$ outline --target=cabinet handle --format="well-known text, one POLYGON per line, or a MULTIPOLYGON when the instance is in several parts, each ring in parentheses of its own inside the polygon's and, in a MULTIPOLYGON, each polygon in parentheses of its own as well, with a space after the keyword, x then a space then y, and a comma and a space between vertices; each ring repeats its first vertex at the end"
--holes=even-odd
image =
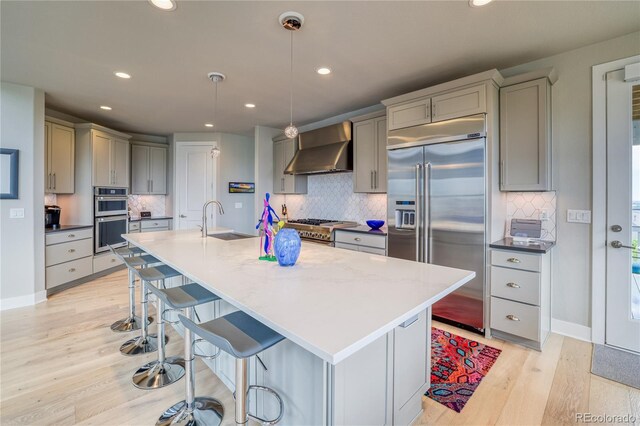
POLYGON ((71 273, 72 273, 76 271, 76 269, 75 268, 71 268, 67 271, 71 273))
POLYGON ((510 282, 505 285, 511 288, 521 288, 521 286, 515 283, 511 282, 510 282))
POLYGON ((111 260, 111 263, 115 263, 116 261, 115 257, 114 259, 113 257, 111 260))
POLYGON ((374 185, 375 183, 374 189, 377 189, 378 187, 378 177, 377 170, 374 170, 374 185))
POLYGON ((75 234, 68 234, 68 238, 74 238, 75 236, 75 234))
POLYGON ((500 161, 499 164, 499 169, 500 167, 499 174, 499 182, 501 186, 504 185, 504 176, 505 170, 504 165, 504 161, 500 161))
POLYGON ((508 262, 517 264, 522 262, 517 258, 513 257, 512 258, 508 258, 507 261, 508 262))
POLYGON ((406 328, 415 323, 419 318, 419 314, 418 314, 413 317, 400 324, 400 327, 405 328, 406 328))
POLYGON ((74 253, 75 251, 75 249, 71 248, 73 249, 69 249, 68 252, 70 253, 74 253))
POLYGON ((506 318, 512 321, 520 321, 520 320, 517 316, 510 314, 511 315, 507 315, 506 318))
POLYGON ((56 189, 56 175, 57 174, 53 173, 53 188, 56 189))
POLYGON ((285 192, 284 191, 284 177, 282 177, 281 180, 281 191, 285 192))
POLYGON ((154 223, 154 226, 158 226, 158 223, 154 223))
POLYGON ((49 173, 48 176, 47 188, 50 189, 51 187, 51 173, 49 173))
POLYGON ((357 241, 361 241, 361 238, 357 237, 355 237, 354 240, 357 241))
POLYGON ((153 192, 153 180, 149 181, 151 182, 151 192, 153 192))
POLYGON ((374 186, 373 181, 374 180, 373 176, 373 172, 371 169, 370 174, 370 187, 372 190, 374 186))

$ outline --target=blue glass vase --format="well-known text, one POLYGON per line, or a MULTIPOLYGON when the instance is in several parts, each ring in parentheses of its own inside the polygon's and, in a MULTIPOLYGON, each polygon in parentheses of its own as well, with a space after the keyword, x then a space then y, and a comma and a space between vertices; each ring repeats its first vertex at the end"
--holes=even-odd
POLYGON ((293 266, 296 262, 301 250, 301 240, 296 230, 289 228, 283 228, 276 235, 274 243, 274 253, 280 266, 293 266))

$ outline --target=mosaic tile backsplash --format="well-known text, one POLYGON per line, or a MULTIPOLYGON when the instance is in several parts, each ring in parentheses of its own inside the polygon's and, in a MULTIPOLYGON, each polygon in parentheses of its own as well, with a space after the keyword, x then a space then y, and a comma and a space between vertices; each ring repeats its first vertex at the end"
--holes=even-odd
MULTIPOLYGON (((511 192, 507 193, 507 227, 509 226, 511 218, 528 219, 539 219, 540 211, 545 208, 548 212, 549 220, 542 220, 542 232, 541 239, 555 241, 556 239, 556 191, 548 192, 511 192)), ((508 228, 506 228, 505 235, 508 235, 508 228)))
POLYGON ((128 204, 132 216, 139 216, 140 211, 150 211, 152 216, 166 216, 165 201, 165 195, 129 195, 128 204))
MULTIPOLYGON (((371 219, 386 220, 386 205, 387 199, 386 194, 366 194, 353 192, 353 186, 352 173, 339 173, 323 175, 309 175, 308 180, 308 194, 286 195, 284 198, 287 205, 289 218, 293 219, 312 218, 355 221, 362 224, 371 219)), ((276 211, 280 214, 280 208, 276 211)))

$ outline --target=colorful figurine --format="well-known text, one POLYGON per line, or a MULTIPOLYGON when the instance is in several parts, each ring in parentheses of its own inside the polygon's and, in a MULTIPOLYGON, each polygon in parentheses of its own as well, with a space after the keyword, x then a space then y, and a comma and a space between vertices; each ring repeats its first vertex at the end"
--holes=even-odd
POLYGON ((264 202, 264 208, 260 219, 255 229, 259 229, 263 232, 260 232, 261 237, 260 244, 261 249, 264 251, 264 255, 260 254, 259 260, 276 261, 277 260, 273 252, 274 248, 273 246, 275 234, 276 234, 280 225, 278 223, 274 229, 273 220, 274 215, 278 222, 281 220, 269 203, 270 194, 266 192, 266 196, 264 202), (263 242, 263 235, 264 237, 264 245, 263 242))

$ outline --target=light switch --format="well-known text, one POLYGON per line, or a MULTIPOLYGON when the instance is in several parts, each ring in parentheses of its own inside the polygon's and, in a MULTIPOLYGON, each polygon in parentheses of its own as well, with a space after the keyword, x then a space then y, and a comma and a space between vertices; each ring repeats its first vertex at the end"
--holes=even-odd
POLYGON ((24 208, 11 208, 10 211, 10 218, 14 218, 15 219, 20 218, 24 218, 24 208))
POLYGON ((583 223, 587 224, 591 223, 591 210, 567 210, 567 222, 578 223, 583 223))
POLYGON ((243 206, 244 205, 240 202, 236 202, 235 204, 235 208, 237 209, 241 209, 243 206))

